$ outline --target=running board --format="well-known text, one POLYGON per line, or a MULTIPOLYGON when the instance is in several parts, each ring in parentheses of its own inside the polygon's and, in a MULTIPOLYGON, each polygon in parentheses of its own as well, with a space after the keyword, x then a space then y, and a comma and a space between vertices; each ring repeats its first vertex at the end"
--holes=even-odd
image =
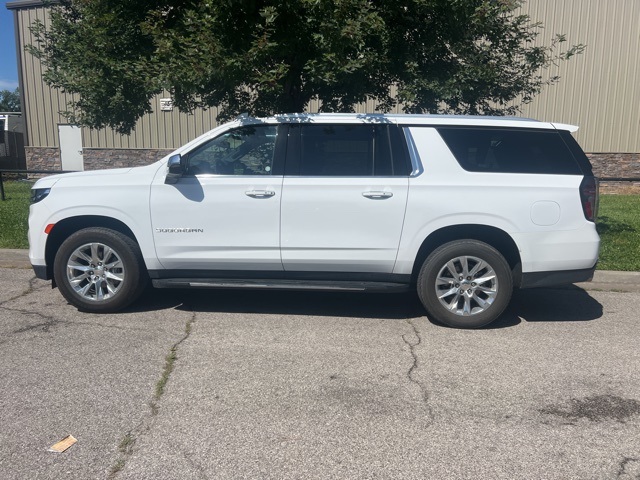
POLYGON ((152 283, 155 288, 220 288, 243 289, 267 289, 290 290, 337 291, 365 292, 363 291, 396 292, 408 290, 409 285, 405 283, 354 281, 310 281, 271 279, 267 280, 263 279, 248 280, 244 279, 211 279, 203 278, 191 279, 175 278, 173 279, 153 279, 152 283))

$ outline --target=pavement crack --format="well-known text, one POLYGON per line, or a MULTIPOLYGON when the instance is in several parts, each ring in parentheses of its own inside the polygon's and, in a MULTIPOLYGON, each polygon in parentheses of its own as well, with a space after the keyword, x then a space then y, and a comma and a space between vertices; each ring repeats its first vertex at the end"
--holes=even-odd
POLYGON ((138 437, 142 435, 149 428, 143 419, 133 430, 127 432, 123 437, 118 445, 118 451, 120 455, 111 467, 108 474, 107 479, 111 480, 115 479, 117 475, 124 467, 128 458, 134 453, 134 447, 138 437))
POLYGON ((165 358, 165 365, 161 376, 156 385, 154 396, 150 404, 153 416, 159 412, 159 402, 165 390, 166 385, 169 380, 174 368, 175 362, 178 358, 178 349, 183 342, 188 339, 192 331, 192 327, 196 320, 196 312, 192 310, 192 313, 185 326, 184 335, 171 347, 169 352, 165 358))
POLYGON ((190 337, 197 315, 193 308, 191 314, 185 324, 184 333, 182 337, 170 347, 169 353, 165 356, 165 364, 160 379, 157 383, 153 397, 149 404, 151 409, 151 416, 143 420, 133 429, 125 434, 118 445, 118 449, 119 455, 109 471, 108 478, 110 480, 116 479, 119 473, 126 465, 127 460, 134 454, 136 442, 146 432, 150 430, 152 420, 158 413, 160 408, 159 403, 161 398, 164 393, 166 385, 173 371, 175 362, 178 358, 178 350, 181 344, 190 337))
POLYGON ((59 324, 68 323, 70 322, 63 321, 52 316, 31 310, 22 309, 5 307, 0 305, 0 310, 26 315, 39 317, 45 321, 43 322, 32 325, 25 326, 12 331, 11 334, 18 334, 40 329, 45 332, 48 332, 51 327, 59 324))
POLYGON ((431 425, 435 420, 433 412, 429 402, 430 398, 429 392, 426 386, 418 380, 416 373, 419 367, 419 361, 416 349, 422 342, 422 338, 415 324, 408 320, 404 321, 412 328, 412 332, 409 334, 403 334, 402 338, 404 342, 408 347, 413 360, 413 362, 406 375, 409 382, 417 386, 421 395, 421 399, 427 410, 431 425))
POLYGON ((0 301, 0 307, 8 303, 18 299, 26 296, 32 293, 37 290, 36 286, 35 286, 39 279, 35 276, 29 279, 27 289, 20 293, 14 296, 4 300, 0 301))
POLYGON ((619 466, 616 479, 625 480, 631 479, 636 480, 640 479, 640 459, 632 457, 624 457, 620 463, 619 466), (635 472, 627 471, 627 468, 637 464, 638 467, 635 472))
POLYGON ((194 470, 196 471, 198 478, 205 480, 209 478, 203 465, 196 461, 190 453, 183 448, 178 448, 183 457, 194 470))

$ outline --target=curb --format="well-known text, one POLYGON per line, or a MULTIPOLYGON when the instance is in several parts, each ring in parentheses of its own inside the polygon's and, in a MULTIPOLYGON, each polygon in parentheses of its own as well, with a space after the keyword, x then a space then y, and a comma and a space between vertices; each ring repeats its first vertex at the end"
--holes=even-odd
POLYGON ((0 249, 0 268, 27 269, 31 269, 31 266, 28 255, 28 250, 22 249, 0 249))
MULTIPOLYGON (((607 271, 597 270, 592 281, 574 284, 578 287, 588 291, 640 292, 640 272, 607 271)), ((28 250, 20 249, 0 249, 0 268, 17 269, 31 269, 31 265, 28 256, 28 250)))

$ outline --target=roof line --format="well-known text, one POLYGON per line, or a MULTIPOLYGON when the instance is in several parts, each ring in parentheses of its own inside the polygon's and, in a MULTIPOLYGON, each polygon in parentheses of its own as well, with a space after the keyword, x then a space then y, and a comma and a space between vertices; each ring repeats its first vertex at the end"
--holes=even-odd
POLYGON ((38 0, 17 0, 15 1, 11 1, 6 3, 6 8, 9 10, 16 10, 29 8, 36 7, 45 7, 53 3, 58 3, 58 0, 50 0, 46 1, 38 0))

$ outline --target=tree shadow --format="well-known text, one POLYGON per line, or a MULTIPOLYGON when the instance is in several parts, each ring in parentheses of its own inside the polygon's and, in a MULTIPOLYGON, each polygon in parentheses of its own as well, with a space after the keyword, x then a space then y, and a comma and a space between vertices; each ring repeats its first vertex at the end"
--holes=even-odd
POLYGON ((605 216, 600 216, 596 225, 598 233, 601 235, 604 234, 615 234, 625 232, 636 232, 637 230, 633 225, 626 222, 617 220, 613 218, 605 216))

